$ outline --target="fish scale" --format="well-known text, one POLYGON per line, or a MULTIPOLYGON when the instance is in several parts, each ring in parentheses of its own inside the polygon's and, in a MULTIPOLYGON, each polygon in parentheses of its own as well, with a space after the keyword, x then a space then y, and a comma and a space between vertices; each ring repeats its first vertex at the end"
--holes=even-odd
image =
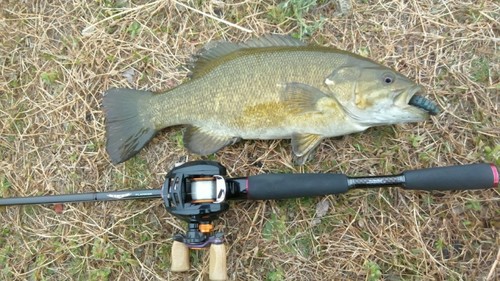
MULTIPOLYGON (((211 111, 201 111, 197 113, 186 112, 194 105, 203 109, 209 109, 213 104, 221 105, 223 111, 216 111, 223 114, 225 113, 231 116, 236 116, 241 113, 241 108, 247 105, 252 106, 270 101, 278 101, 280 96, 279 86, 289 81, 293 81, 320 86, 324 82, 314 73, 308 73, 297 68, 297 64, 283 62, 286 57, 290 60, 307 57, 295 51, 289 54, 275 55, 271 54, 265 57, 259 58, 251 54, 215 69, 210 73, 200 78, 194 83, 187 83, 171 90, 168 95, 158 95, 154 101, 158 106, 157 112, 162 120, 168 120, 166 111, 162 111, 161 107, 165 102, 174 100, 180 104, 187 105, 188 108, 181 108, 192 122, 196 119, 203 119, 212 117, 211 111), (239 103, 239 107, 234 107, 234 103, 239 103), (234 68, 239 69, 237 72, 230 70, 234 68), (274 77, 270 77, 269 73, 274 73, 274 77), (183 103, 182 99, 188 101, 183 103)), ((325 68, 327 74, 329 69, 325 68)))
POLYGON ((241 139, 291 139, 292 147, 297 163, 303 164, 311 152, 324 138, 338 136, 361 131, 373 126, 422 121, 428 118, 429 112, 434 113, 432 102, 420 96, 413 98, 422 92, 422 87, 400 74, 369 59, 348 52, 326 47, 307 45, 291 37, 272 35, 257 38, 245 43, 238 44, 226 42, 219 42, 200 52, 198 63, 194 66, 192 79, 163 93, 155 94, 150 92, 127 89, 111 89, 106 92, 103 103, 106 116, 107 151, 114 163, 120 163, 135 155, 160 129, 176 125, 187 125, 183 141, 190 151, 204 155, 213 153, 241 139), (411 104, 409 100, 418 100, 418 104, 411 104))

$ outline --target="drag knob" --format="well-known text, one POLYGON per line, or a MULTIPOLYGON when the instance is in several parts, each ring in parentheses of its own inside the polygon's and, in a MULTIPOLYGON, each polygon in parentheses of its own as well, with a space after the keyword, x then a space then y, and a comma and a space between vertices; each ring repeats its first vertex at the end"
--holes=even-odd
POLYGON ((228 279, 227 275, 226 256, 226 250, 224 244, 211 244, 210 249, 209 273, 209 279, 212 281, 224 281, 228 279))
POLYGON ((174 241, 172 246, 171 257, 171 271, 174 272, 183 272, 188 271, 190 266, 189 259, 189 248, 183 243, 178 241, 174 241))

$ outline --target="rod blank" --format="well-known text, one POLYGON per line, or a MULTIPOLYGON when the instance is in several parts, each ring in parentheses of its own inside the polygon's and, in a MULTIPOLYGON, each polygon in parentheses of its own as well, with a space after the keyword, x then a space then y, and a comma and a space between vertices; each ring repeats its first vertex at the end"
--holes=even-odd
POLYGON ((0 198, 0 206, 22 205, 41 204, 71 203, 78 202, 108 201, 123 200, 148 199, 161 198, 161 190, 147 189, 141 190, 120 191, 104 192, 98 192, 75 194, 52 195, 44 196, 21 197, 5 198, 0 198))

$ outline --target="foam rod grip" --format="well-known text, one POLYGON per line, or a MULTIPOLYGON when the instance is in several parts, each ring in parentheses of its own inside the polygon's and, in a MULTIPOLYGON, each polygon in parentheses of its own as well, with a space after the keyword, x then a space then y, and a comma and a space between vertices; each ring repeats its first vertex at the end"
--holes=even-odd
POLYGON ((190 266, 189 259, 189 248, 183 243, 178 241, 174 241, 172 246, 171 257, 171 271, 174 272, 183 272, 188 271, 190 266))
POLYGON ((224 281, 228 279, 227 273, 226 254, 225 244, 211 244, 210 249, 209 273, 209 279, 212 281, 224 281))
POLYGON ((441 167, 407 171, 403 172, 405 179, 404 189, 427 190, 458 190, 481 189, 486 189, 498 186, 498 181, 499 175, 498 170, 494 165, 483 163, 477 164, 461 165, 455 166, 441 167))
POLYGON ((268 200, 294 198, 320 196, 347 192, 349 187, 347 176, 342 174, 263 174, 248 177, 247 195, 247 199, 254 200, 268 200))

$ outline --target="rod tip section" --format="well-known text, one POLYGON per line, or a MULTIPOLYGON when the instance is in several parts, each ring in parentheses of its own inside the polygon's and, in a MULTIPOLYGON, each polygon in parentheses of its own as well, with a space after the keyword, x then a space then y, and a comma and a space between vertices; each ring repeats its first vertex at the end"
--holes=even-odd
POLYGON ((224 244, 211 244, 210 249, 209 273, 209 279, 212 281, 224 281, 228 280, 227 272, 226 255, 226 249, 224 244))
POLYGON ((189 248, 183 243, 178 241, 174 241, 172 246, 171 257, 171 271, 174 272, 184 272, 188 271, 190 266, 189 259, 189 248))

